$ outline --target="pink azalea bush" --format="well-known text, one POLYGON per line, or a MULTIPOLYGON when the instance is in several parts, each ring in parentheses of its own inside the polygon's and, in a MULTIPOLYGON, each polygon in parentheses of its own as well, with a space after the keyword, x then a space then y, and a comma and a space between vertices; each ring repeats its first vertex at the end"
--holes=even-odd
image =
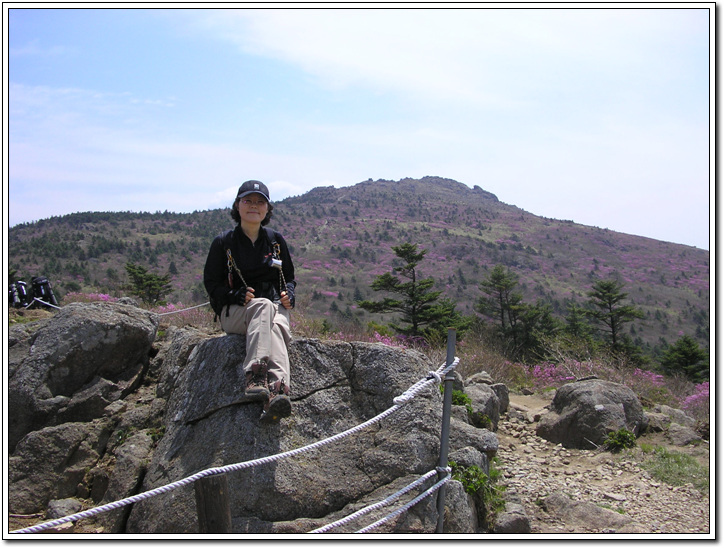
POLYGON ((179 302, 175 304, 171 303, 155 307, 152 311, 162 316, 161 320, 164 324, 179 326, 191 325, 195 326, 202 325, 210 325, 213 321, 213 312, 209 306, 195 307, 189 307, 179 302))
POLYGON ((710 405, 710 400, 709 381, 695 385, 693 393, 683 399, 681 403, 681 408, 685 410, 695 418, 698 419, 706 419, 709 417, 710 405))
POLYGON ((407 340, 401 336, 383 335, 375 331, 371 334, 348 333, 341 331, 328 334, 327 338, 334 340, 348 341, 373 342, 381 343, 389 346, 401 348, 409 348, 407 340))
POLYGON ((86 303, 93 302, 117 302, 118 298, 106 294, 98 293, 90 293, 70 292, 63 297, 62 302, 64 304, 75 302, 82 302, 86 303))

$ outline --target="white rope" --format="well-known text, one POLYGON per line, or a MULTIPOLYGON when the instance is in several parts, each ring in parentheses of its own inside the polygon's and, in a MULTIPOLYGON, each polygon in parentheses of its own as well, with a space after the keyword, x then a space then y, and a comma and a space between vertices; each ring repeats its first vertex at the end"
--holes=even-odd
POLYGON ((60 309, 60 307, 46 302, 34 296, 33 301, 32 301, 27 305, 25 307, 26 309, 30 307, 33 303, 37 301, 43 305, 51 307, 56 309, 60 309))
MULTIPOLYGON (((205 477, 226 473, 252 467, 257 465, 270 463, 280 459, 297 455, 323 446, 338 441, 380 421, 400 409, 400 405, 396 404, 367 421, 338 434, 306 446, 278 454, 240 463, 205 470, 188 477, 155 489, 98 507, 57 519, 53 521, 10 532, 15 533, 35 533, 71 521, 75 521, 93 516, 100 513, 120 508, 172 490, 187 485, 205 477)), ((416 382, 416 383, 402 394, 406 397, 404 404, 424 388, 429 383, 434 382, 434 378, 416 382)), ((456 358, 454 362, 446 368, 444 364, 437 371, 445 373, 453 367, 460 361, 456 358)))
POLYGON ((172 311, 158 314, 159 316, 163 316, 183 312, 197 308, 199 308, 210 304, 210 302, 206 302, 198 305, 179 310, 172 311))
MULTIPOLYGON (((159 313, 156 315, 162 316, 179 313, 209 305, 211 302, 206 302, 201 304, 178 310, 163 313, 159 313)), ((36 301, 43 305, 51 307, 57 309, 61 309, 61 307, 45 302, 38 298, 34 298, 28 305, 25 305, 26 310, 30 306, 36 301)))
POLYGON ((437 474, 437 470, 432 470, 419 478, 412 483, 381 501, 366 507, 346 517, 322 527, 311 531, 308 533, 323 533, 333 528, 350 522, 359 517, 384 506, 397 499, 422 483, 431 477, 437 474))
POLYGON ((439 383, 441 378, 445 376, 448 372, 456 367, 459 362, 459 358, 456 357, 450 365, 446 367, 444 363, 436 372, 430 372, 428 378, 420 380, 400 395, 394 398, 393 401, 396 405, 403 405, 409 401, 423 388, 430 384, 439 383))
POLYGON ((424 492, 406 504, 404 506, 362 529, 355 532, 356 534, 365 533, 379 526, 407 510, 425 498, 431 495, 451 479, 450 472, 441 480, 424 492))

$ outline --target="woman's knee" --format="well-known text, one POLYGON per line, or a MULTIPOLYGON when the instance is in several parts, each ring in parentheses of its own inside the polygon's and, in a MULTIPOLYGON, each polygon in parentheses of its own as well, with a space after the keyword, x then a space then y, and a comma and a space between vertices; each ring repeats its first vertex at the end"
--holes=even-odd
POLYGON ((261 311, 268 311, 272 312, 276 311, 276 304, 268 299, 264 298, 254 298, 247 303, 246 306, 250 313, 261 311))

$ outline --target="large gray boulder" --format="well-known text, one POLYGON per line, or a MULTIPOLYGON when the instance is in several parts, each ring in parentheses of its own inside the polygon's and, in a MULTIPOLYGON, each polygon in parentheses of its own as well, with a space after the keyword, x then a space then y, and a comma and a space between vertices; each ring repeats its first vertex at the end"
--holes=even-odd
POLYGON ((106 303, 73 303, 64 307, 50 319, 40 322, 30 331, 28 327, 12 328, 9 339, 8 388, 7 394, 9 414, 8 444, 11 454, 22 438, 29 433, 50 426, 71 422, 86 422, 102 416, 104 408, 113 401, 123 398, 137 387, 149 362, 149 354, 158 326, 158 316, 132 306, 106 303))
POLYGON ((577 500, 560 491, 556 491, 543 499, 542 505, 549 514, 558 518, 569 524, 583 525, 591 532, 614 532, 632 523, 632 518, 599 506, 591 502, 577 500))
POLYGON ((634 392, 624 385, 597 379, 592 379, 567 384, 557 390, 551 405, 551 411, 542 417, 536 429, 537 435, 553 443, 559 443, 568 448, 591 449, 603 445, 609 433, 625 428, 638 436, 646 428, 647 419, 640 402, 634 392))
POLYGON ((104 452, 112 431, 112 424, 109 420, 100 419, 87 423, 66 423, 31 432, 19 442, 14 453, 8 460, 8 487, 9 511, 13 513, 28 514, 44 511, 51 500, 76 496, 78 484, 82 482, 87 470, 96 464, 104 452))
MULTIPOLYGON (((248 461, 305 446, 355 426, 393 407, 393 400, 436 367, 421 353, 377 344, 297 340, 291 344, 293 415, 276 425, 259 425, 261 404, 244 400, 242 364, 245 352, 244 337, 206 333, 192 328, 169 328, 163 341, 154 341, 158 317, 129 305, 81 304, 69 306, 48 320, 10 330, 11 422, 24 426, 14 430, 15 441, 8 463, 8 510, 15 514, 72 512, 77 505, 58 505, 58 500, 73 499, 97 505, 118 500, 190 475, 206 468, 248 461)), ((434 383, 422 393, 379 422, 337 442, 288 458, 228 473, 234 533, 304 533, 385 498, 437 466, 443 397, 434 383)), ((92 518, 106 532, 198 533, 193 484, 92 518)), ((435 494, 375 530, 384 533, 428 533, 436 530, 437 510, 435 494)), ((493 432, 453 419, 450 450, 465 449, 486 461, 496 454, 498 440, 493 432)), ((451 487, 446 503, 446 532, 470 532, 468 521, 450 517, 470 515, 469 499, 451 487)), ((436 481, 431 477, 423 487, 408 492, 395 503, 346 526, 342 532, 352 532, 410 500, 436 481)))
MULTIPOLYGON (((143 491, 178 480, 208 468, 254 460, 305 446, 351 428, 392 407, 394 398, 427 374, 432 367, 427 358, 417 352, 368 343, 325 342, 313 339, 296 341, 291 345, 293 415, 272 426, 258 423, 262 404, 244 401, 242 363, 245 353, 244 337, 232 335, 209 339, 196 345, 175 383, 168 400, 166 431, 153 456, 144 479, 143 491)), ((352 502, 387 485, 401 477, 423 474, 436 467, 439 451, 442 396, 434 385, 379 423, 341 441, 295 456, 228 473, 233 531, 242 532, 289 531, 340 510, 352 502)), ((193 486, 186 486, 135 504, 125 531, 133 533, 197 533, 198 529, 193 486)), ((434 530, 435 515, 422 520, 434 530)))
POLYGON ((497 426, 500 418, 501 408, 500 400, 498 396, 491 386, 481 383, 467 385, 465 392, 471 399, 471 403, 472 413, 470 413, 469 420, 472 425, 479 428, 486 428, 492 431, 497 430, 497 426))

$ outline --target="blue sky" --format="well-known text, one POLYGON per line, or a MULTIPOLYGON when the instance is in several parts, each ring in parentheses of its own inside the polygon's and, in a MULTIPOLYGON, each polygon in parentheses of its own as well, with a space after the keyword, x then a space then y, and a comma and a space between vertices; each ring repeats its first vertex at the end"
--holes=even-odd
POLYGON ((370 179, 442 176, 495 193, 499 199, 535 214, 708 249, 710 232, 710 29, 713 4, 646 4, 647 9, 603 9, 607 4, 584 4, 588 9, 422 9, 27 9, 5 4, 4 14, 9 28, 5 85, 9 96, 7 198, 9 225, 80 211, 194 211, 229 206, 240 183, 251 178, 268 183, 274 200, 304 193, 317 186, 348 186, 370 179))

